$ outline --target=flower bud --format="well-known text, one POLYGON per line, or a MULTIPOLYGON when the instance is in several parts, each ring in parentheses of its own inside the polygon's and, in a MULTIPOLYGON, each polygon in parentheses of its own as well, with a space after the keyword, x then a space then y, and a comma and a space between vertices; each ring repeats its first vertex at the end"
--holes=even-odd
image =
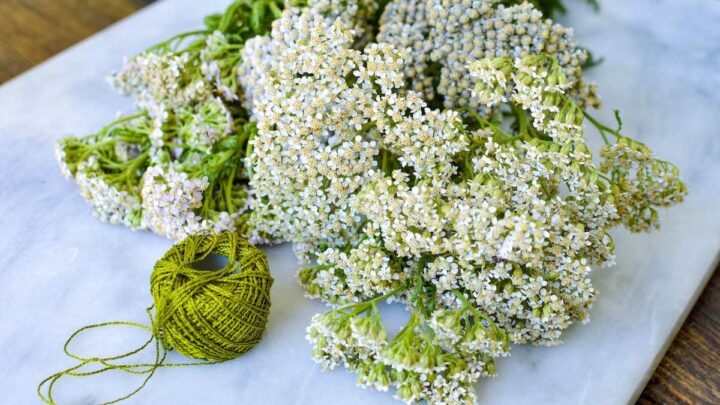
POLYGON ((545 304, 543 307, 542 313, 543 317, 550 317, 553 313, 554 312, 549 304, 545 304))
POLYGON ((493 376, 496 372, 494 362, 492 359, 488 358, 486 363, 485 363, 483 367, 483 371, 488 375, 493 376))

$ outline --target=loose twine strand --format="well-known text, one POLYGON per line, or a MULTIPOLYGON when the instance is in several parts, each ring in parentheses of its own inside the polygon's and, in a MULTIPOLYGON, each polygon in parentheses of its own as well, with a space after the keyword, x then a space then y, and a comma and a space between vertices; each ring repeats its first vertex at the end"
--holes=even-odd
POLYGON ((101 404, 113 404, 131 397, 143 389, 159 367, 181 367, 214 364, 233 359, 245 353, 259 343, 267 322, 270 305, 270 288, 273 282, 264 253, 232 231, 219 234, 190 236, 172 248, 155 264, 150 283, 154 304, 147 309, 151 326, 125 321, 106 322, 84 326, 73 333, 64 344, 64 354, 80 363, 50 376, 38 384, 37 393, 45 403, 57 405, 52 393, 58 381, 64 377, 85 377, 115 370, 137 375, 146 375, 141 384, 129 394, 101 404), (151 333, 150 338, 136 349, 120 355, 104 357, 86 357, 72 352, 69 347, 75 338, 87 331, 108 326, 127 326, 142 329, 151 333), (220 270, 199 270, 192 267, 194 263, 204 260, 211 254, 227 256, 227 264, 220 270), (155 350, 154 363, 124 363, 119 361, 139 353, 152 344, 155 350), (174 349, 185 356, 202 361, 187 363, 165 363, 167 352, 174 349), (85 371, 91 365, 100 367, 85 371))

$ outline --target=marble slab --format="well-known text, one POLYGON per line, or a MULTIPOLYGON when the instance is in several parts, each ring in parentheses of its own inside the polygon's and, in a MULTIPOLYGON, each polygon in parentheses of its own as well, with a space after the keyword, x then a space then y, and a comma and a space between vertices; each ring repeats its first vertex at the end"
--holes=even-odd
MULTIPOLYGON (((606 108, 599 114, 609 120, 613 107, 623 110, 626 131, 649 143, 658 155, 679 164, 690 191, 686 204, 662 213, 663 230, 646 236, 617 232, 617 267, 598 271, 593 278, 600 293, 590 325, 572 327, 564 336, 566 343, 556 348, 513 347, 511 357, 498 362, 499 377, 481 383, 477 389, 482 404, 619 404, 634 401, 716 265, 720 243, 720 2, 714 0, 602 0, 603 8, 598 15, 576 1, 563 22, 575 27, 579 40, 606 61, 588 74, 599 84, 606 108)), ((228 1, 163 0, 0 87, 0 388, 3 403, 20 404, 39 402, 34 391, 40 378, 73 364, 62 354, 62 346, 70 332, 83 325, 110 320, 146 321, 144 310, 151 302, 147 284, 153 263, 172 243, 150 233, 137 232, 97 222, 73 185, 62 178, 55 165, 52 146, 57 138, 68 133, 85 134, 112 119, 118 110, 130 111, 131 102, 114 94, 104 82, 105 75, 120 64, 121 59, 175 33, 195 28, 203 15, 223 8, 228 1)), ((324 308, 304 298, 294 278, 298 265, 287 245, 266 249, 275 279, 271 319, 264 341, 241 359, 214 366, 160 370, 146 388, 127 404, 161 403, 369 404, 396 403, 391 394, 356 388, 354 376, 344 371, 323 372, 310 360, 310 347, 303 338, 311 316, 324 308)), ((113 398, 139 382, 136 378, 115 374, 61 385, 56 392, 61 403, 87 404, 113 398)), ((136 332, 120 329, 79 340, 76 351, 101 355, 122 352, 145 338, 136 332)), ((182 357, 174 353, 169 360, 182 362, 182 357)))

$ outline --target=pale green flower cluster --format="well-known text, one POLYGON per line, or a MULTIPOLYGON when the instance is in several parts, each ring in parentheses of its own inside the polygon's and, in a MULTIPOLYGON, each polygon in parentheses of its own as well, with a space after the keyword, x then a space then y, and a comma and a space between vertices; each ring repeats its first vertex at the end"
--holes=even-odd
POLYGON ((432 313, 430 327, 425 323, 418 311, 414 312, 405 326, 392 340, 388 339, 387 330, 374 300, 361 303, 348 308, 342 308, 314 317, 308 331, 308 338, 314 345, 313 358, 328 369, 341 365, 358 374, 358 386, 384 391, 392 387, 396 388, 395 397, 408 403, 426 400, 431 402, 448 404, 471 403, 475 401, 475 384, 480 377, 494 374, 493 358, 507 355, 508 345, 506 334, 481 313, 467 305, 453 311, 437 310, 432 313))
POLYGON ((469 63, 486 58, 505 56, 513 58, 522 58, 529 55, 547 54, 556 59, 567 77, 573 98, 582 106, 599 106, 599 100, 595 93, 595 87, 582 81, 582 65, 588 62, 589 53, 577 45, 573 36, 573 31, 549 20, 529 2, 511 2, 500 0, 397 0, 389 3, 381 19, 378 41, 387 42, 399 48, 410 48, 410 63, 406 64, 405 71, 412 89, 422 93, 426 99, 435 105, 447 108, 469 107, 478 110, 483 104, 471 94, 474 83, 469 74, 469 63))
POLYGON ((679 171, 676 166, 668 162, 655 159, 647 146, 630 138, 619 135, 616 143, 605 145, 600 152, 601 157, 600 170, 613 179, 613 185, 612 190, 615 197, 617 209, 624 225, 633 232, 647 231, 653 228, 660 228, 659 215, 657 211, 657 207, 669 207, 682 202, 683 197, 687 192, 686 187, 679 177, 679 171))
POLYGON ((56 155, 64 174, 74 180, 84 198, 93 205, 96 216, 104 221, 137 229, 148 229, 172 239, 181 239, 189 234, 206 231, 234 230, 244 222, 242 215, 248 206, 249 198, 245 171, 242 167, 248 138, 255 132, 254 126, 233 117, 220 99, 212 98, 201 103, 172 110, 161 108, 158 116, 151 116, 148 109, 134 116, 123 117, 97 133, 81 138, 69 137, 61 139, 57 144, 56 155), (191 194, 187 190, 200 190, 191 194))
POLYGON ((257 131, 243 105, 245 99, 238 81, 239 52, 246 40, 269 30, 271 22, 279 15, 284 4, 281 0, 259 0, 255 2, 236 0, 224 13, 206 17, 204 30, 182 34, 165 41, 126 61, 122 69, 110 77, 110 84, 123 94, 133 97, 140 110, 138 114, 121 118, 94 134, 82 138, 68 137, 58 141, 56 153, 62 172, 77 183, 82 195, 94 206, 96 215, 103 221, 122 224, 135 229, 147 229, 172 239, 181 239, 190 234, 243 229, 250 198, 247 175, 244 165, 249 140, 257 131))

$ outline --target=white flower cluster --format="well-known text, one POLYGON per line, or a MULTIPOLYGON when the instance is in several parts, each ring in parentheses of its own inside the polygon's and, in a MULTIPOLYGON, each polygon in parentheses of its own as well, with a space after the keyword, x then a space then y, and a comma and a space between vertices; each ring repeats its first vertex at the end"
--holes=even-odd
POLYGON ((468 73, 468 65, 471 61, 500 56, 516 58, 545 53, 556 59, 566 74, 573 89, 572 93, 581 105, 595 106, 599 104, 594 87, 583 82, 581 66, 588 60, 588 53, 575 43, 572 30, 546 19, 529 1, 508 7, 503 0, 395 0, 388 4, 381 19, 378 40, 392 44, 400 48, 411 48, 411 62, 405 66, 411 88, 422 93, 429 101, 440 97, 445 108, 469 107, 478 110, 481 104, 471 94, 474 83, 468 73))
POLYGON ((241 61, 238 67, 238 81, 244 92, 244 100, 243 105, 246 110, 255 113, 254 106, 256 100, 261 100, 269 97, 262 93, 264 87, 262 83, 274 62, 270 53, 272 41, 269 36, 257 36, 247 41, 240 53, 241 57, 241 61))
MULTIPOLYGON (((413 185, 404 173, 395 170, 393 178, 387 177, 364 188, 354 204, 355 209, 376 227, 387 256, 402 270, 405 258, 417 262, 424 257, 434 257, 421 271, 425 281, 434 287, 439 302, 450 306, 455 300, 454 291, 465 291, 487 313, 512 335, 514 342, 553 343, 574 319, 585 319, 595 293, 587 278, 590 264, 602 264, 612 261, 612 249, 606 231, 608 225, 616 223, 616 215, 609 190, 598 188, 586 174, 590 163, 585 156, 578 159, 531 144, 503 145, 489 137, 471 160, 472 177, 461 183, 422 180, 413 185), (561 183, 578 193, 564 197, 558 192, 561 183), (587 204, 592 204, 594 209, 584 209, 587 204)), ((339 260, 336 265, 346 273, 334 287, 350 284, 347 279, 358 279, 358 268, 339 260)), ((387 288, 370 292, 354 287, 342 292, 356 294, 355 300, 387 292, 387 288)), ((374 284, 366 282, 366 287, 373 288, 374 284)), ((403 278, 410 278, 406 269, 403 278)), ((336 274, 337 269, 325 269, 336 274)), ((328 260, 322 256, 321 264, 328 260)))
POLYGON ((209 211, 204 204, 204 194, 209 185, 208 177, 192 178, 185 172, 176 170, 173 164, 166 167, 156 166, 149 167, 143 177, 141 194, 142 198, 142 226, 159 234, 175 240, 181 240, 190 235, 207 232, 214 233, 235 229, 247 206, 246 203, 230 213, 224 211, 218 212, 209 211), (196 215, 197 211, 204 215, 196 215))
POLYGON ((136 191, 131 188, 125 188, 125 182, 114 184, 109 182, 101 174, 100 165, 96 156, 92 156, 79 164, 75 178, 80 193, 86 200, 93 203, 95 216, 102 221, 114 224, 121 224, 137 230, 140 225, 140 201, 136 191))
MULTIPOLYGON (((341 365, 359 373, 359 385, 384 390, 395 385, 398 397, 411 402, 425 399, 439 403, 474 401, 473 386, 478 377, 493 373, 492 358, 507 354, 507 342, 557 345, 563 330, 578 320, 586 321, 596 292, 588 279, 591 268, 612 263, 614 246, 607 232, 621 221, 615 183, 596 168, 584 140, 582 109, 568 96, 570 79, 555 58, 547 54, 487 59, 469 65, 471 90, 481 104, 512 114, 512 123, 491 122, 470 110, 465 117, 451 110, 431 110, 420 93, 404 89, 407 55, 384 43, 372 43, 362 51, 354 49, 352 31, 341 20, 330 20, 314 11, 287 10, 274 24, 270 38, 256 39, 263 49, 250 52, 262 59, 261 69, 254 71, 253 108, 259 131, 251 143, 251 186, 255 194, 250 223, 256 242, 269 238, 291 241, 302 260, 315 259, 318 264, 301 270, 299 277, 309 296, 344 307, 314 318, 307 338, 315 345, 314 358, 327 368, 341 365), (413 313, 407 326, 390 340, 374 303, 391 297, 405 302, 413 313)), ((680 201, 676 199, 657 199, 661 204, 680 201)))
POLYGON ((331 21, 310 9, 305 12, 287 11, 275 23, 268 46, 272 67, 257 83, 263 87, 254 94, 264 94, 263 98, 254 100, 259 135, 252 140, 253 153, 250 157, 253 173, 251 186, 256 196, 250 223, 256 242, 269 238, 292 241, 301 256, 317 250, 317 246, 342 246, 357 238, 361 218, 350 209, 351 198, 375 174, 376 156, 379 150, 375 117, 385 112, 376 110, 377 99, 383 100, 404 83, 399 69, 404 54, 382 44, 369 45, 364 52, 352 49, 353 37, 341 20, 331 21))
POLYGON ((398 161, 402 168, 411 168, 410 174, 416 178, 448 179, 455 174, 455 168, 452 164, 452 158, 467 147, 468 141, 462 131, 462 125, 459 115, 452 110, 442 111, 428 109, 425 103, 417 93, 410 92, 403 96, 391 95, 381 100, 374 106, 375 110, 385 113, 376 117, 376 125, 382 137, 382 145, 389 151, 399 156, 398 161))
POLYGON ((108 79, 112 87, 125 95, 129 95, 134 97, 139 108, 156 112, 160 110, 162 106, 170 106, 174 108, 191 104, 210 95, 210 91, 206 86, 204 81, 189 82, 195 77, 188 71, 189 61, 189 55, 185 53, 181 54, 146 52, 126 61, 123 67, 119 72, 111 74, 108 79))
MULTIPOLYGON (((374 19, 379 10, 379 2, 375 0, 348 1, 344 0, 308 0, 305 8, 330 20, 338 20, 351 30, 347 33, 352 37, 351 48, 361 49, 374 39, 376 28, 374 19)), ((269 35, 255 37, 247 41, 240 53, 241 62, 238 68, 238 81, 244 91, 245 97, 244 107, 255 114, 255 101, 268 97, 264 92, 267 85, 262 82, 270 69, 277 61, 273 58, 273 48, 277 46, 277 42, 272 40, 269 35)), ((296 3, 288 0, 288 6, 296 3)))
MULTIPOLYGON (((329 248, 318 255, 317 260, 318 265, 310 268, 300 274, 301 283, 307 286, 307 295, 313 298, 328 300, 332 303, 355 302, 365 300, 380 294, 385 294, 404 284, 410 277, 414 269, 412 265, 399 265, 398 261, 393 259, 382 246, 379 232, 375 231, 375 237, 364 237, 359 244, 348 251, 334 248, 329 248)), ((369 228, 365 231, 370 233, 369 228)))

